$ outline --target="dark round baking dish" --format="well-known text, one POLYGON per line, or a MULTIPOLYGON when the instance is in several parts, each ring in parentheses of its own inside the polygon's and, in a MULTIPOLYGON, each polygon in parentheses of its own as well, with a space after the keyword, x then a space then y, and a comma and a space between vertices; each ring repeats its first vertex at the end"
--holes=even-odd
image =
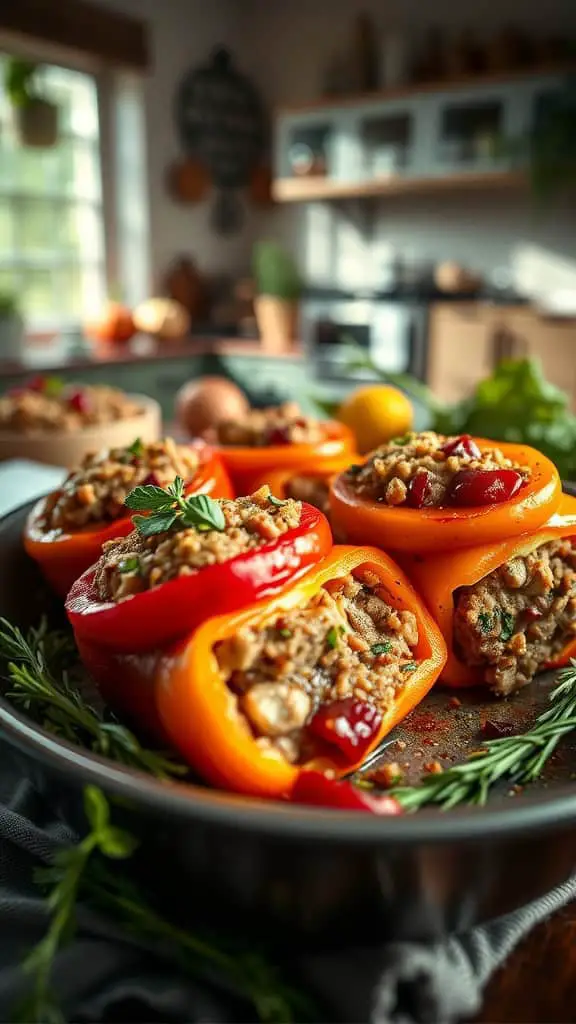
MULTIPOLYGON (((281 930, 284 937, 330 943, 348 942, 358 928, 365 939, 428 938, 455 931, 516 908, 568 878, 576 862, 576 784, 568 782, 576 764, 567 762, 554 782, 517 800, 500 799, 484 809, 461 809, 445 813, 424 810, 415 815, 388 819, 248 799, 190 784, 160 782, 93 756, 48 734, 0 698, 0 728, 4 751, 73 824, 81 822, 81 787, 91 782, 115 800, 126 823, 142 840, 139 868, 164 899, 177 901, 182 913, 209 911, 213 919, 221 917, 245 928, 281 930)), ((11 512, 0 523, 0 615, 23 627, 37 623, 43 613, 54 623, 62 620, 62 609, 21 547, 22 528, 31 504, 11 512)))

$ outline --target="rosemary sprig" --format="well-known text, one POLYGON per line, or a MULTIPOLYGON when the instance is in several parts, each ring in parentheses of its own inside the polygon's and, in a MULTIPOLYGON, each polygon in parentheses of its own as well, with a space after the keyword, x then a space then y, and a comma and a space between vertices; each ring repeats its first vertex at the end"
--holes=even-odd
POLYGON ((180 477, 176 477, 173 483, 164 488, 151 484, 138 486, 127 495, 125 502, 126 506, 133 511, 143 511, 149 514, 145 516, 137 515, 133 516, 133 522, 141 536, 151 536, 174 528, 191 527, 199 531, 217 530, 222 531, 225 527, 225 519, 220 503, 203 494, 186 497, 184 490, 184 480, 180 477))
POLYGON ((473 753, 462 763, 449 768, 441 773, 424 776, 417 786, 395 787, 389 791, 407 811, 415 811, 424 806, 434 805, 447 809, 463 804, 484 805, 492 788, 499 782, 504 781, 513 784, 527 784, 537 779, 560 740, 576 728, 576 660, 571 660, 571 666, 558 674, 559 685, 549 695, 549 707, 538 716, 532 728, 520 735, 489 740, 478 751, 473 753))
POLYGON ((107 914, 118 926, 158 954, 172 961, 177 960, 185 974, 203 979, 216 972, 235 986, 240 995, 250 1001, 261 1021, 267 1024, 288 1024, 296 1019, 320 1019, 304 995, 285 984, 273 964, 260 951, 247 952, 221 939, 174 925, 155 910, 131 878, 116 865, 112 869, 107 859, 125 860, 133 854, 139 844, 130 833, 111 824, 109 806, 103 794, 91 786, 84 793, 84 806, 90 830, 77 846, 61 851, 50 867, 37 873, 37 881, 49 887, 48 904, 50 920, 46 934, 24 962, 24 970, 29 974, 31 990, 25 1004, 18 1009, 18 1020, 36 1024, 63 1024, 63 1019, 51 988, 51 976, 56 954, 74 935, 78 902, 96 911, 107 914))
POLYGON ((130 730, 111 717, 108 712, 98 710, 88 703, 78 687, 78 681, 74 676, 74 663, 78 656, 71 636, 64 632, 48 630, 44 621, 38 629, 31 629, 27 636, 5 619, 0 619, 0 657, 7 662, 4 673, 7 684, 5 693, 9 700, 26 710, 29 715, 46 729, 70 741, 121 764, 142 770, 161 779, 185 775, 189 769, 169 755, 145 748, 130 730))

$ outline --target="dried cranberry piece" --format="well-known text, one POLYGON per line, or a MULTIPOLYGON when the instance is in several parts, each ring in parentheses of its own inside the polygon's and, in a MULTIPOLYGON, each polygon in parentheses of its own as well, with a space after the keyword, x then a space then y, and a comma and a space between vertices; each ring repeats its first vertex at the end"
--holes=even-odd
POLYGON ((91 403, 87 392, 81 389, 77 389, 69 394, 68 399, 68 405, 72 410, 81 414, 88 414, 91 410, 91 403))
POLYGON ((29 381, 26 386, 26 390, 29 390, 37 392, 41 392, 45 390, 47 378, 43 375, 34 375, 29 381))
POLYGON ((316 736, 338 747, 348 761, 352 762, 360 759, 381 727, 382 715, 376 708, 365 702, 350 697, 333 701, 320 707, 309 723, 309 730, 316 736))
POLYGON ((538 620, 542 618, 544 613, 538 608, 534 606, 530 606, 524 610, 524 617, 527 622, 533 622, 538 620))
POLYGON ((452 479, 446 498, 448 504, 459 506, 480 506, 504 502, 510 499, 520 490, 524 482, 522 475, 515 470, 510 469, 490 470, 460 470, 452 479))
POLYGON ((488 739, 496 739, 509 737, 515 735, 517 730, 513 723, 505 722, 499 722, 490 720, 486 720, 482 726, 482 734, 488 739))
POLYGON ((347 781, 335 780, 318 771, 301 771, 291 792, 291 802, 295 803, 359 811, 382 815, 398 815, 403 813, 401 805, 393 797, 386 795, 375 796, 347 781))
POLYGON ((160 487, 162 486, 160 481, 156 474, 152 470, 145 478, 142 482, 142 486, 146 486, 151 485, 155 486, 160 487))
POLYGON ((432 475, 428 470, 419 470, 409 482, 407 490, 406 504, 414 508, 419 508, 433 504, 432 475))
POLYGON ((473 438, 468 434, 463 434, 444 445, 441 449, 447 457, 451 456, 466 457, 477 459, 481 457, 481 452, 473 438))
POLYGON ((291 440, 289 434, 289 427, 278 427, 271 429, 267 437, 267 443, 270 445, 279 445, 290 444, 291 440))

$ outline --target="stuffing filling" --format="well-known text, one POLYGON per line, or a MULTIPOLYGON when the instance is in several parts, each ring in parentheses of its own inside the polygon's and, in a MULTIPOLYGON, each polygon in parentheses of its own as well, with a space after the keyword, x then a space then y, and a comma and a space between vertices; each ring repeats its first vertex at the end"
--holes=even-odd
POLYGON ((204 567, 223 562, 275 540, 300 524, 302 508, 298 502, 287 501, 277 506, 271 502, 269 487, 263 487, 249 497, 220 501, 226 525, 223 530, 212 529, 200 531, 192 527, 173 530, 146 537, 135 531, 125 538, 109 541, 103 545, 103 553, 99 561, 96 574, 96 584, 100 600, 119 601, 179 577, 195 574, 204 567))
POLYGON ((325 476, 303 475, 296 475, 287 482, 285 489, 287 497, 313 505, 328 516, 330 511, 329 496, 329 481, 325 476))
POLYGON ((210 439, 222 445, 231 446, 262 447, 275 445, 319 443, 326 438, 323 423, 310 417, 304 416, 296 403, 290 402, 280 406, 263 409, 252 409, 244 418, 237 420, 225 420, 219 423, 210 439))
POLYGON ((413 655, 418 639, 417 620, 412 612, 395 610, 388 602, 388 595, 378 576, 371 570, 364 568, 342 578, 329 581, 305 605, 286 612, 265 623, 246 627, 216 645, 216 658, 230 688, 238 697, 239 704, 261 746, 279 750, 291 763, 307 761, 318 746, 318 736, 325 740, 328 734, 325 727, 333 707, 341 721, 336 731, 345 739, 346 730, 361 727, 360 734, 365 736, 391 705, 417 665, 413 655))
POLYGON ((576 634, 576 541, 569 539, 544 544, 528 555, 514 558, 497 569, 473 586, 460 588, 455 595, 454 620, 454 637, 457 654, 464 663, 481 669, 485 680, 498 695, 506 695, 524 686, 561 651, 576 634))
POLYGON ((154 484, 161 487, 173 482, 177 475, 188 481, 195 475, 199 464, 198 451, 192 447, 177 445, 171 437, 145 445, 137 439, 129 448, 117 448, 87 454, 78 469, 69 474, 61 489, 49 497, 42 524, 46 530, 76 530, 95 522, 107 522, 126 515, 125 500, 131 489, 142 484, 154 484))
POLYGON ((104 386, 65 384, 54 378, 39 378, 29 385, 14 388, 0 399, 0 430, 28 433, 41 432, 69 432, 137 416, 142 413, 142 408, 121 390, 104 386))
POLYGON ((359 496, 384 503, 389 506, 436 507, 453 504, 485 504, 510 498, 530 478, 530 470, 511 462, 496 446, 481 452, 471 436, 448 437, 429 431, 420 433, 412 433, 392 441, 376 449, 364 464, 352 466, 347 470, 346 477, 348 484, 359 496))

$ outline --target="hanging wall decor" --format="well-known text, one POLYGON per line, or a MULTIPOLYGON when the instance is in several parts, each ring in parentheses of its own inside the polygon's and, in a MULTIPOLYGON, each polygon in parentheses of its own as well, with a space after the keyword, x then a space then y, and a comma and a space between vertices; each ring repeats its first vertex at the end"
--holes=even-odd
POLYGON ((239 190, 249 186, 264 163, 268 138, 267 117, 260 97, 253 83, 235 67, 232 56, 227 50, 220 48, 213 52, 207 63, 188 72, 179 85, 175 101, 175 114, 179 140, 186 157, 171 173, 172 182, 176 181, 184 166, 188 166, 188 177, 200 176, 201 167, 207 172, 213 187, 217 190, 211 218, 214 229, 220 233, 229 233, 240 228, 242 209, 239 199, 239 190))

